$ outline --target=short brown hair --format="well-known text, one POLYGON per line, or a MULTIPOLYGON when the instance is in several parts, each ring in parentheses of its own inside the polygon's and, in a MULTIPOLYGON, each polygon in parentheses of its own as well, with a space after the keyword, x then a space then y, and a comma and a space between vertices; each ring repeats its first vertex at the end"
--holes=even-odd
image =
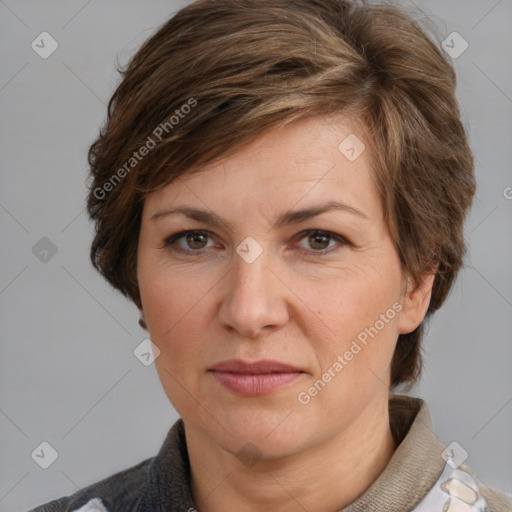
MULTIPOLYGON (((473 161, 455 96, 456 77, 452 66, 439 48, 403 9, 389 5, 373 5, 347 0, 197 0, 180 10, 143 44, 121 73, 122 80, 108 104, 108 117, 88 155, 92 178, 87 207, 96 229, 90 255, 93 265, 113 286, 142 308, 136 275, 138 238, 145 195, 166 185, 182 174, 194 172, 215 160, 235 153, 242 145, 271 128, 312 116, 349 115, 361 120, 368 134, 375 182, 381 196, 385 216, 405 274, 417 284, 425 271, 437 269, 432 295, 426 318, 443 304, 458 273, 465 250, 463 224, 475 190, 473 161)), ((422 364, 420 343, 425 319, 415 331, 399 336, 391 367, 391 386, 417 381, 422 364)))

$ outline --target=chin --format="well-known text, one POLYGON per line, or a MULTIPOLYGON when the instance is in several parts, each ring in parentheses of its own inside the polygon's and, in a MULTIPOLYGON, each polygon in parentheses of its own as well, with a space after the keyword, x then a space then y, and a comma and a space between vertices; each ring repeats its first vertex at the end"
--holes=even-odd
POLYGON ((234 454, 240 451, 255 451, 263 457, 268 459, 285 456, 295 452, 306 443, 312 437, 309 433, 308 422, 299 416, 298 411, 281 407, 270 410, 249 405, 235 410, 225 410, 217 416, 220 426, 211 420, 203 424, 203 430, 207 432, 225 449, 234 454))

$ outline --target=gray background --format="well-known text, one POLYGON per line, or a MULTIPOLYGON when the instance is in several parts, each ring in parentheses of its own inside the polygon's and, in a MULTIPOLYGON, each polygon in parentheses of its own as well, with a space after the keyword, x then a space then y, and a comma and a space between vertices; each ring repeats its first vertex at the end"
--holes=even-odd
MULTIPOLYGON (((107 103, 119 78, 114 69, 116 58, 123 65, 156 27, 187 2, 130 0, 30 1, 0 0, 1 57, 0 80, 0 109, 1 179, 0 200, 1 257, 0 276, 1 345, 0 370, 0 511, 21 511, 77 490, 154 455, 177 416, 161 388, 154 366, 143 366, 132 351, 148 334, 138 326, 138 309, 112 290, 92 268, 87 257, 93 231, 84 211, 87 149, 105 116, 107 103), (46 60, 31 49, 31 42, 45 30, 57 40, 60 47, 46 60), (30 455, 43 440, 58 450, 59 458, 47 469, 40 468, 30 455), (58 249, 55 255, 42 263, 31 250, 42 237, 48 237, 58 249)), ((478 192, 466 229, 470 247, 467 262, 445 307, 433 317, 425 343, 425 369, 421 383, 410 392, 428 400, 437 436, 446 445, 456 440, 469 454, 467 462, 483 482, 512 494, 512 239, 512 190, 512 138, 511 0, 415 1, 445 36, 457 30, 470 45, 454 62, 458 73, 458 94, 476 158, 478 192)))

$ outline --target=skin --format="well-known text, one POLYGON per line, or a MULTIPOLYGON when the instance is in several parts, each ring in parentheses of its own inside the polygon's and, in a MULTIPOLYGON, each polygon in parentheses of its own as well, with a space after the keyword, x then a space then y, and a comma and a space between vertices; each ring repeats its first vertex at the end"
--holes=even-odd
POLYGON ((183 176, 145 199, 139 241, 137 270, 144 317, 153 343, 162 351, 154 363, 166 394, 184 422, 190 462, 193 495, 200 512, 281 510, 330 512, 343 508, 365 491, 385 468, 396 448, 389 426, 388 405, 391 361, 398 335, 412 331, 420 324, 428 307, 434 275, 427 275, 416 289, 403 276, 400 262, 383 216, 380 198, 370 175, 370 155, 367 149, 354 162, 347 159, 337 148, 351 132, 364 142, 364 134, 341 116, 334 121, 323 118, 299 120, 255 138, 234 155, 202 169, 200 173, 183 176), (296 381, 267 395, 246 397, 234 393, 220 384, 208 370, 218 362, 237 358, 249 361, 272 359, 296 366, 304 372, 296 381), (308 404, 299 403, 298 394, 308 390, 350 347, 355 338, 396 304, 402 308, 338 373, 308 404), (306 208, 332 200, 345 203, 363 214, 332 210, 295 225, 275 226, 277 217, 285 211, 306 208), (184 204, 215 212, 232 226, 212 226, 176 213, 149 219, 158 211, 184 204), (257 241, 263 252, 250 264, 235 251, 248 235, 257 241), (187 230, 209 231, 206 237, 181 237, 172 245, 164 246, 169 236, 187 230), (345 243, 328 234, 319 238, 305 230, 321 230, 344 237, 345 243), (240 455, 252 451, 256 454, 251 462, 240 455))

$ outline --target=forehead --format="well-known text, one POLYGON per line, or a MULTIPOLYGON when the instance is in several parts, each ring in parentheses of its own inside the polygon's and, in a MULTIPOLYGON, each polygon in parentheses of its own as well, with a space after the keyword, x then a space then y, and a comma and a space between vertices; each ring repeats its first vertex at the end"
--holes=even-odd
POLYGON ((177 204, 185 204, 216 210, 220 208, 228 214, 238 215, 253 209, 279 211, 284 208, 305 207, 320 201, 340 200, 374 214, 379 202, 376 189, 371 177, 368 141, 359 125, 341 117, 332 118, 316 117, 295 121, 283 127, 272 129, 254 138, 235 154, 214 163, 205 166, 197 172, 182 175, 164 188, 149 195, 146 200, 144 217, 148 219, 155 211, 177 204))

